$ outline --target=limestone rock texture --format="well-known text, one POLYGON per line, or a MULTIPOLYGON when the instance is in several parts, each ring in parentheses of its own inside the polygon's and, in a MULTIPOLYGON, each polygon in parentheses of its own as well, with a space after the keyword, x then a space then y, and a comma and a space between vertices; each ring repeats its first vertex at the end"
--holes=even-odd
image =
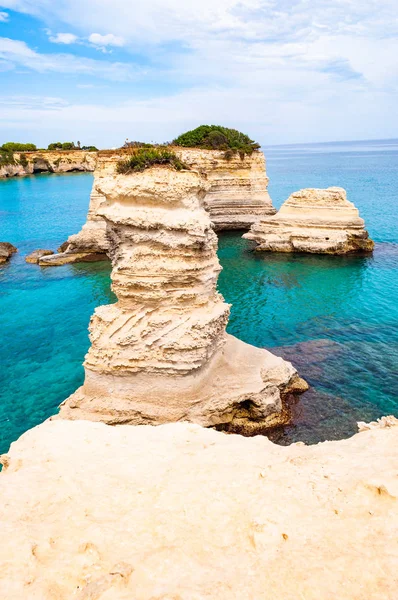
POLYGON ((0 597, 5 600, 247 600, 395 600, 397 596, 398 528, 398 426, 364 431, 347 440, 308 446, 298 444, 280 448, 261 435, 251 438, 225 434, 184 422, 159 426, 111 427, 101 423, 48 421, 24 434, 1 459, 5 467, 0 475, 0 597))
POLYGON ((106 224, 104 219, 99 213, 101 206, 106 202, 106 198, 99 190, 103 180, 115 175, 116 164, 121 158, 120 151, 104 151, 99 153, 94 174, 94 179, 90 197, 88 214, 86 222, 78 233, 69 236, 68 240, 64 242, 59 250, 63 250, 51 260, 42 262, 43 265, 59 265, 68 263, 89 261, 94 256, 96 260, 108 260, 109 244, 106 234, 106 224))
MULTIPOLYGON (((205 205, 216 230, 229 229, 247 229, 261 217, 274 214, 275 210, 268 192, 268 179, 265 168, 265 159, 262 152, 257 151, 243 159, 237 154, 229 160, 225 160, 223 151, 204 150, 174 147, 173 151, 191 168, 207 176, 210 185, 205 200, 205 205)), ((106 200, 100 190, 103 179, 115 174, 116 163, 127 156, 128 152, 119 149, 115 151, 102 151, 98 153, 98 158, 91 195, 87 220, 80 232, 69 237, 64 248, 63 262, 74 261, 74 257, 69 257, 69 254, 100 253, 107 254, 109 247, 106 232, 106 225, 100 213, 101 206, 106 200)))
POLYGON ((252 347, 227 334, 225 330, 229 315, 229 307, 217 291, 217 279, 221 268, 217 256, 217 238, 203 203, 209 184, 197 171, 178 172, 166 167, 160 167, 129 175, 115 175, 103 178, 97 187, 107 200, 98 211, 106 223, 112 261, 112 288, 118 299, 118 303, 97 308, 90 324, 91 346, 85 358, 85 381, 83 386, 61 405, 60 417, 64 418, 100 420, 112 424, 158 424, 166 422, 187 420, 203 425, 253 433, 285 422, 289 417, 287 407, 293 395, 308 388, 291 364, 265 350, 252 347))
POLYGON ((8 242, 0 242, 0 264, 2 264, 8 261, 12 255, 18 251, 17 248, 10 243, 8 242))
POLYGON ((36 264, 38 264, 40 259, 46 256, 50 256, 54 254, 53 250, 39 249, 32 252, 24 258, 27 263, 36 264))
POLYGON ((216 230, 249 229, 251 225, 263 217, 275 214, 275 210, 268 192, 268 185, 269 179, 266 174, 265 157, 261 151, 256 151, 251 155, 242 157, 237 153, 228 160, 224 159, 224 151, 183 148, 172 148, 181 158, 190 167, 206 174, 211 187, 206 196, 205 205, 216 230))
POLYGON ((287 199, 275 216, 263 218, 252 226, 249 232, 242 237, 257 242, 257 251, 280 252, 304 252, 322 254, 344 254, 358 252, 372 252, 375 243, 368 236, 363 219, 359 217, 359 211, 347 198, 345 190, 338 187, 331 187, 326 189, 304 189, 294 193, 287 199))
POLYGON ((94 171, 96 163, 97 152, 91 152, 79 150, 61 151, 35 151, 23 153, 18 152, 14 152, 13 157, 14 163, 0 166, 0 179, 10 177, 30 175, 37 173, 47 172, 54 173, 64 173, 76 171, 94 171))

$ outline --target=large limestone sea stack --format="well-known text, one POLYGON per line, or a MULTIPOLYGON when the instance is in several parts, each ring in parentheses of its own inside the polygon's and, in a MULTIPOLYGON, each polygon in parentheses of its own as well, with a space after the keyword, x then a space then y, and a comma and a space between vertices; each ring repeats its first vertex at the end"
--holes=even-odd
POLYGON ((153 167, 143 172, 111 175, 102 179, 97 189, 106 199, 99 212, 106 223, 112 266, 113 289, 118 299, 118 303, 97 308, 90 324, 91 347, 85 359, 85 381, 83 386, 61 405, 61 418, 101 420, 107 423, 158 424, 173 421, 192 421, 202 425, 252 433, 287 421, 286 404, 290 396, 307 388, 292 365, 266 351, 252 347, 225 333, 230 309, 216 289, 220 266, 216 254, 217 240, 208 214, 202 205, 210 184, 198 173, 193 171, 176 171, 166 167, 153 167))
POLYGON ((375 243, 368 236, 363 219, 359 217, 359 211, 347 198, 345 190, 338 187, 331 187, 327 189, 304 189, 294 193, 290 196, 275 215, 263 218, 253 225, 248 233, 242 236, 257 243, 256 250, 274 252, 303 252, 323 254, 345 254, 357 252, 372 252, 375 243))

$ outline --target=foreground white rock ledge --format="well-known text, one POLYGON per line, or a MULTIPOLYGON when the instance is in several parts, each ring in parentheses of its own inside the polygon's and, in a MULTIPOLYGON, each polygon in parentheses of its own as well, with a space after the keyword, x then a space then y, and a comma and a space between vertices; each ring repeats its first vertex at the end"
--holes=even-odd
POLYGON ((210 184, 197 171, 176 172, 166 166, 128 175, 113 175, 102 179, 100 191, 107 200, 100 212, 107 225, 107 234, 112 262, 112 288, 118 299, 118 303, 97 308, 90 324, 91 346, 85 360, 85 381, 83 386, 61 405, 61 418, 99 420, 112 424, 159 424, 172 421, 185 421, 251 434, 286 423, 289 417, 287 408, 292 395, 303 392, 308 386, 299 376, 291 364, 265 350, 255 348, 225 333, 229 315, 229 306, 217 291, 217 278, 221 269, 217 256, 217 239, 208 214, 204 208, 204 199, 210 184))
POLYGON ((359 217, 358 209, 347 199, 345 190, 337 187, 332 187, 327 189, 304 189, 294 193, 290 196, 275 215, 262 217, 259 221, 253 224, 249 232, 242 237, 254 241, 258 244, 255 250, 273 252, 304 252, 322 254, 345 254, 359 252, 372 252, 375 243, 369 239, 363 219, 359 217))
POLYGON ((186 424, 131 427, 111 427, 101 423, 52 421, 30 430, 12 445, 0 477, 0 597, 5 600, 241 600, 395 600, 397 591, 398 537, 398 427, 368 430, 347 440, 307 447, 300 445, 279 448, 264 437, 244 438, 186 424))

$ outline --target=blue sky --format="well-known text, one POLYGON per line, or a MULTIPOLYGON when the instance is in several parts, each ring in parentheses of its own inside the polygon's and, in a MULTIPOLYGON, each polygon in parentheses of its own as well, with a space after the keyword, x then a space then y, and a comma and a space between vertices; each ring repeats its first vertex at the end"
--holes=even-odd
POLYGON ((398 137, 398 19, 395 0, 200 0, 35 0, 0 0, 0 141, 32 141, 43 147, 52 141, 72 140, 101 147, 120 146, 126 137, 146 141, 168 141, 185 130, 203 123, 216 123, 241 129, 263 144, 295 143, 315 141, 389 138, 398 137))

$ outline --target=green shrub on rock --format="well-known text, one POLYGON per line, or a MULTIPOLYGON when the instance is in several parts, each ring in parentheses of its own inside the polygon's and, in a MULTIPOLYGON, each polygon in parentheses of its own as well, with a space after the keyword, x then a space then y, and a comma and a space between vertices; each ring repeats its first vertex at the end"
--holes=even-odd
POLYGON ((167 148, 155 148, 144 148, 134 148, 127 159, 119 161, 116 168, 117 172, 121 174, 125 174, 142 171, 155 165, 167 165, 176 170, 188 169, 189 167, 183 163, 175 153, 167 148))
POLYGON ((237 130, 215 125, 201 125, 195 129, 180 135, 172 143, 177 146, 224 150, 225 151, 224 158, 230 160, 234 154, 238 152, 242 159, 246 154, 250 155, 255 150, 259 149, 260 145, 252 140, 247 135, 242 133, 237 130))
POLYGON ((54 143, 50 143, 48 146, 48 150, 53 150, 62 149, 62 143, 60 142, 56 142, 54 143))

